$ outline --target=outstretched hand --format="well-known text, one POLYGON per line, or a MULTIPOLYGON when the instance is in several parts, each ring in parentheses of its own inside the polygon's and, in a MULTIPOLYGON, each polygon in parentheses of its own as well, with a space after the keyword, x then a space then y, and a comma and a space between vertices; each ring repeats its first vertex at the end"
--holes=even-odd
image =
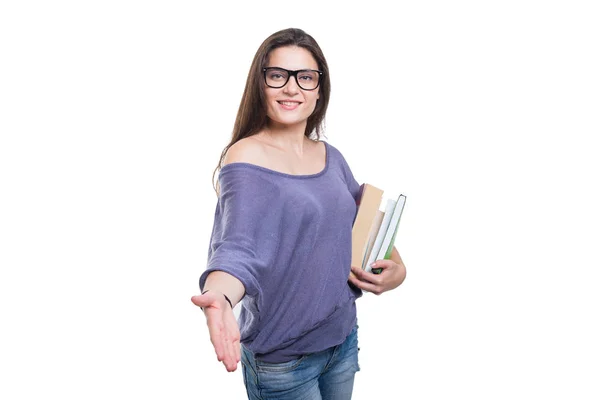
POLYGON ((212 290, 204 294, 194 296, 190 299, 195 305, 202 308, 206 317, 211 341, 214 347, 218 360, 223 363, 228 372, 232 372, 236 370, 241 357, 240 340, 240 335, 239 328, 232 309, 222 293, 212 290))
POLYGON ((406 275, 406 271, 404 266, 401 261, 398 263, 389 259, 384 260, 377 260, 372 268, 374 269, 381 268, 382 272, 379 274, 375 274, 371 272, 367 272, 358 267, 352 266, 349 280, 352 284, 361 289, 379 295, 386 291, 392 290, 400 285, 403 281, 406 275))

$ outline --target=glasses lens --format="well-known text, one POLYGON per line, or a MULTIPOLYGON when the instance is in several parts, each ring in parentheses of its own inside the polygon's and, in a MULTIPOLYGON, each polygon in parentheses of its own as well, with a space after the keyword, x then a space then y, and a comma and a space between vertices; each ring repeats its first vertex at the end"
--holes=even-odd
POLYGON ((297 75, 297 80, 299 85, 302 89, 309 90, 313 90, 318 86, 319 82, 319 77, 320 77, 319 73, 315 71, 308 70, 306 71, 299 71, 297 75))
POLYGON ((267 69, 265 76, 266 81, 267 85, 271 87, 278 88, 282 87, 286 84, 288 79, 288 75, 287 71, 279 69, 267 69))

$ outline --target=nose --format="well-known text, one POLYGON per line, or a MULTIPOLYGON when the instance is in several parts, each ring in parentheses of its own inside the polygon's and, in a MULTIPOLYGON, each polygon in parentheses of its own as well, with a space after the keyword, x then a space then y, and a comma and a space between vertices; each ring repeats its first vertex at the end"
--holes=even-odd
POLYGON ((295 76, 290 76, 287 83, 286 84, 283 88, 283 91, 288 94, 293 95, 299 92, 301 90, 300 89, 297 83, 296 78, 295 76))

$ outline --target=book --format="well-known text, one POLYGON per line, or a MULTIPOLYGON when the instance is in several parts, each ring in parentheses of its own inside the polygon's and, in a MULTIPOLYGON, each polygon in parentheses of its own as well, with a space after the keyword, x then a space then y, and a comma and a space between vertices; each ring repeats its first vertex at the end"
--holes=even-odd
POLYGON ((370 255, 374 246, 380 248, 381 240, 377 246, 377 241, 382 224, 386 226, 387 222, 383 220, 385 219, 386 215, 384 211, 378 210, 375 218, 372 224, 366 251, 364 255, 362 264, 360 268, 364 269, 368 262, 368 258, 370 255))
MULTIPOLYGON (((384 213, 383 211, 384 217, 378 229, 377 234, 370 252, 366 261, 362 266, 362 269, 367 270, 367 272, 371 272, 370 264, 377 260, 376 259, 382 244, 393 213, 394 209, 396 205, 396 201, 392 199, 388 199, 386 205, 384 213)), ((375 273, 382 272, 380 271, 375 271, 375 273)))
POLYGON ((381 273, 381 268, 372 270, 370 266, 374 261, 381 259, 390 259, 393 249, 401 215, 405 204, 406 196, 400 194, 397 199, 386 199, 384 210, 380 210, 384 191, 370 184, 362 184, 359 193, 357 203, 358 208, 352 231, 352 266, 359 266, 364 270, 375 273, 381 273))
POLYGON ((403 194, 400 194, 398 198, 394 203, 393 207, 393 211, 386 208, 386 213, 391 214, 388 225, 384 228, 380 228, 379 233, 383 235, 383 238, 378 247, 374 246, 369 256, 369 262, 362 267, 369 272, 380 273, 381 269, 372 270, 370 264, 376 260, 383 259, 390 259, 399 225, 406 198, 403 194))
POLYGON ((351 265, 356 266, 362 266, 364 261, 373 222, 377 215, 383 194, 383 190, 369 184, 362 184, 357 199, 358 210, 352 228, 352 252, 351 265))

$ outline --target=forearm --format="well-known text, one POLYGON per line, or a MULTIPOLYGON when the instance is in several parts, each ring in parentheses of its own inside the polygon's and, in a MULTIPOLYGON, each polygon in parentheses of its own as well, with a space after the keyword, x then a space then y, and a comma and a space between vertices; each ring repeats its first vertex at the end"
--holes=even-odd
POLYGON ((242 299, 245 293, 245 288, 241 281, 228 273, 221 271, 212 271, 207 277, 202 291, 204 292, 208 290, 223 293, 228 297, 234 306, 242 299))
POLYGON ((396 248, 397 247, 394 247, 391 254, 390 259, 399 265, 400 269, 401 277, 400 284, 405 280, 406 276, 406 268, 396 248))

